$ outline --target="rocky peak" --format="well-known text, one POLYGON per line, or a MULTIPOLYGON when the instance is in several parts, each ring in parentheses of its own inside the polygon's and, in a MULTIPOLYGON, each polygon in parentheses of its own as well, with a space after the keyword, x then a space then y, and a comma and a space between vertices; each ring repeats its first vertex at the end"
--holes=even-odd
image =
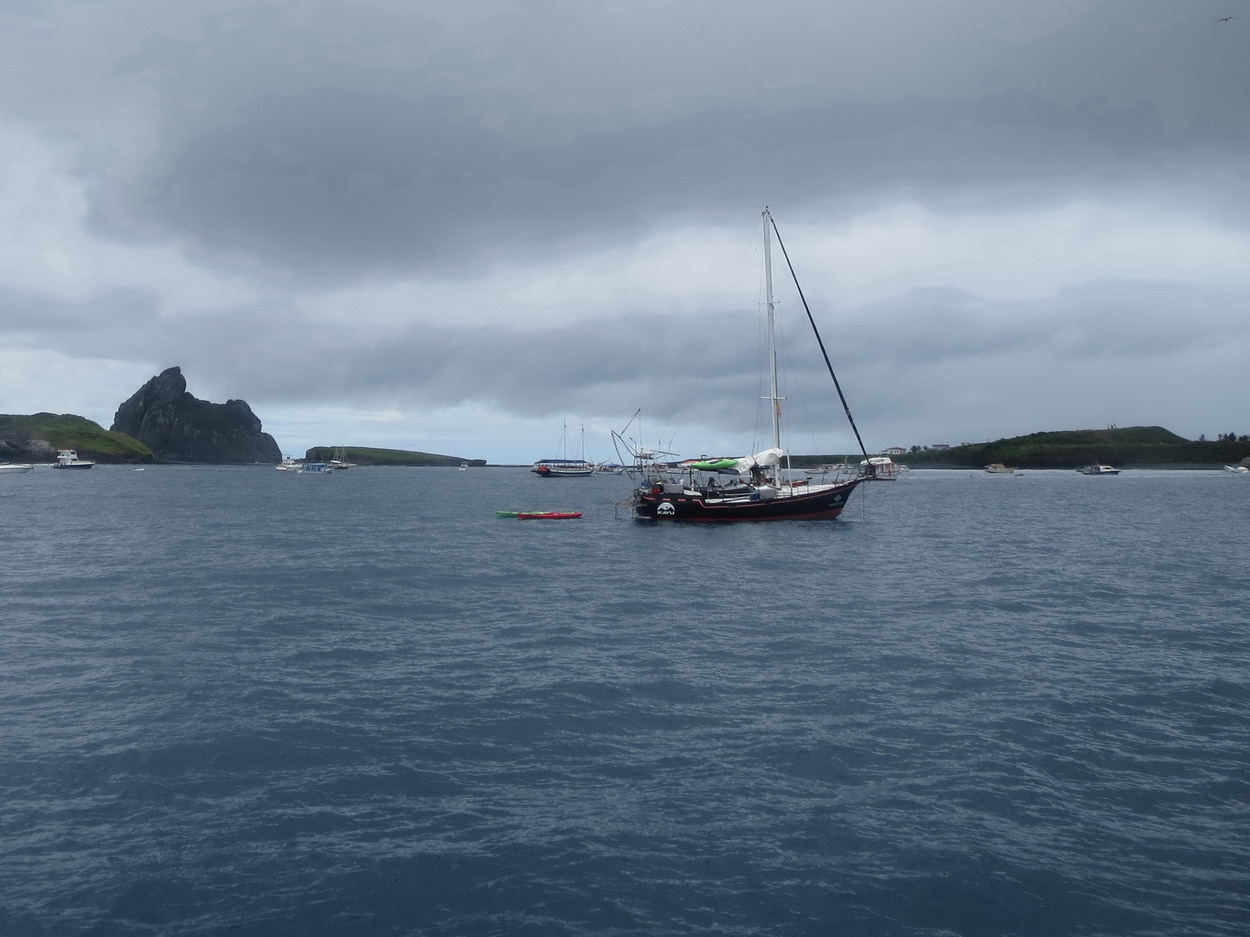
POLYGON ((111 430, 125 433, 148 446, 159 461, 229 464, 262 462, 278 463, 282 453, 273 438, 262 430, 262 424, 245 401, 233 399, 221 404, 199 400, 186 391, 186 381, 178 366, 167 369, 151 379, 117 409, 111 430))

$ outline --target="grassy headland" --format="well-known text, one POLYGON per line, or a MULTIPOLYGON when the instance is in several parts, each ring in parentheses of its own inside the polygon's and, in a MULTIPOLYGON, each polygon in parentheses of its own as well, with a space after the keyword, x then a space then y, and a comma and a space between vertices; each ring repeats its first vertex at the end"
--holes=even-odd
POLYGON ((0 414, 0 458, 36 461, 53 461, 56 449, 75 449, 82 458, 109 463, 149 463, 155 460, 150 449, 128 435, 103 429, 99 424, 77 415, 42 412, 30 415, 0 414))
MULTIPOLYGON (((1199 467, 1235 464, 1250 456, 1250 437, 1225 437, 1214 441, 1185 439, 1159 426, 1133 427, 1032 433, 985 443, 965 444, 940 450, 926 449, 893 456, 894 461, 914 468, 980 468, 998 462, 1023 469, 1073 469, 1095 462, 1106 463, 1121 467, 1199 467)), ((803 464, 847 460, 858 461, 857 456, 806 456, 803 464)))

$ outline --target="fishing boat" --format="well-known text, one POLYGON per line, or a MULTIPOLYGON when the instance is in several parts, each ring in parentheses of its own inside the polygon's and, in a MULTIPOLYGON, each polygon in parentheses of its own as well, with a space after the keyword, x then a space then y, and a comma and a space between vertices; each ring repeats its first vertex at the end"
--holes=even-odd
POLYGON ((93 461, 79 459, 76 450, 70 449, 62 449, 58 451, 58 459, 51 467, 55 469, 71 469, 76 470, 93 468, 96 463, 93 461))
POLYGON ((764 399, 771 403, 772 446, 746 457, 695 460, 679 464, 675 480, 671 473, 647 471, 646 459, 654 454, 636 450, 636 459, 642 478, 632 500, 634 515, 639 520, 704 522, 833 519, 839 516, 857 485, 873 477, 877 467, 864 447, 837 379, 770 212, 766 209, 762 214, 764 235, 763 247, 770 389, 764 399), (772 242, 775 235, 830 375, 864 459, 858 475, 825 483, 806 478, 790 479, 789 459, 782 443, 781 404, 784 399, 779 388, 776 310, 772 279, 772 242))
POLYGON ((300 471, 301 464, 291 456, 287 455, 283 458, 282 462, 275 466, 276 470, 287 472, 296 472, 300 471))
POLYGON ((1118 475, 1120 470, 1109 465, 1096 463, 1091 464, 1077 469, 1078 472, 1085 475, 1118 475))
POLYGON ((984 467, 985 472, 991 474, 1005 474, 1012 475, 1017 474, 1017 467, 1007 466, 1003 463, 999 462, 989 464, 984 467))

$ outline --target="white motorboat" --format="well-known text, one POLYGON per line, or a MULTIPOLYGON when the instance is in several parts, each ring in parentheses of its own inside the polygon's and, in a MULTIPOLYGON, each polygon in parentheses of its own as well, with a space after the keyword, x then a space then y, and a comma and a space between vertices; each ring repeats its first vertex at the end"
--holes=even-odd
POLYGON ((874 480, 897 480, 908 467, 894 462, 889 456, 875 456, 859 462, 861 475, 874 480))
POLYGON ((1086 475, 1118 475, 1120 470, 1109 465, 1094 463, 1078 469, 1077 471, 1086 475))
POLYGON ((93 461, 79 459, 76 450, 72 449, 62 449, 58 451, 58 461, 51 466, 55 469, 92 469, 96 463, 93 461))

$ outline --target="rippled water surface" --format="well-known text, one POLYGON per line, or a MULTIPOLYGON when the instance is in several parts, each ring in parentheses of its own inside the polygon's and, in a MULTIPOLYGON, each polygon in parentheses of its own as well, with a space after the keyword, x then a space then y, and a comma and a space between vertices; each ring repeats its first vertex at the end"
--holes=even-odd
POLYGON ((1250 928, 1250 562, 1250 479, 1213 472, 1129 472, 1107 479, 1050 471, 1011 476, 926 471, 860 489, 840 521, 701 526, 639 525, 613 509, 630 488, 624 477, 541 480, 521 470, 357 469, 322 479, 251 468, 98 468, 0 478, 5 553, 0 568, 0 935, 1039 935, 1244 935, 1250 928), (498 520, 495 509, 583 509, 581 521, 498 520))

